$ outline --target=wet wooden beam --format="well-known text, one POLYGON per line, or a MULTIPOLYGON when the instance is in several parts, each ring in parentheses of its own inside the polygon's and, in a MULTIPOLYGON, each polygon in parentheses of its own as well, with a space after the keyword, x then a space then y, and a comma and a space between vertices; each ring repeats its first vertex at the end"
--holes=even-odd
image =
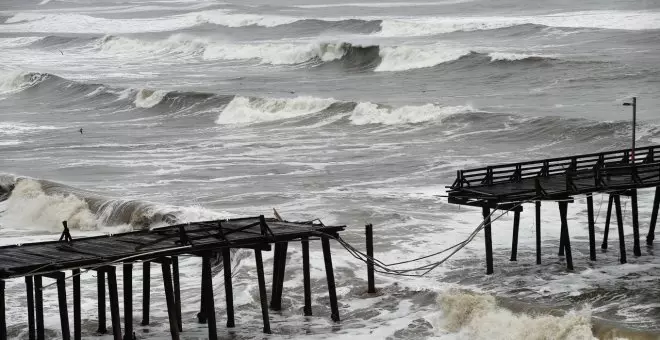
POLYGON ((36 340, 35 317, 34 294, 33 276, 27 276, 23 279, 25 279, 27 303, 28 321, 28 340, 36 340))
POLYGON ((566 256, 567 270, 573 270, 572 252, 571 251, 570 239, 567 221, 567 210, 568 202, 560 201, 559 203, 559 207, 561 219, 561 224, 562 234, 564 239, 562 243, 563 243, 564 248, 566 256))
POLYGON ((515 211, 514 214, 513 228, 512 243, 512 251, 510 261, 517 261, 518 236, 519 232, 520 216, 520 211, 515 211))
POLYGON ((654 238, 655 229, 658 215, 658 211, 660 206, 660 187, 656 187, 650 223, 649 229, 646 240, 647 245, 651 246, 653 244, 654 238))
POLYGON ((614 196, 615 195, 611 194, 609 195, 608 206, 606 216, 605 226, 604 228, 603 241, 601 247, 604 250, 608 248, 608 239, 610 223, 611 222, 612 208, 614 200, 614 196))
POLYGON ((632 215, 633 235, 633 250, 634 256, 641 256, 639 224, 638 209, 637 190, 633 188, 630 193, 632 215))
POLYGON ((263 269, 262 251, 259 249, 255 249, 255 258, 257 270, 258 277, 259 291, 261 306, 263 323, 263 332, 267 334, 271 334, 269 318, 268 305, 265 281, 264 268, 263 269))
POLYGON ((37 336, 37 340, 44 340, 45 338, 44 320, 43 305, 43 296, 42 275, 36 275, 34 276, 35 308, 36 330, 37 336))
MULTIPOLYGON (((303 264, 303 272, 304 294, 304 307, 303 311, 305 316, 312 316, 311 289, 310 269, 309 250, 309 242, 308 237, 304 237, 301 241, 302 246, 303 264)), ((261 258, 261 253, 259 250, 259 258, 261 258)), ((263 264, 260 265, 263 266, 263 264)))
POLYGON ((235 327, 234 312, 233 298, 232 275, 231 277, 232 270, 231 265, 230 252, 229 248, 223 248, 222 251, 224 278, 226 298, 227 318, 227 328, 235 327))
POLYGON ((482 207, 483 226, 485 238, 486 263, 487 269, 486 274, 488 275, 493 274, 493 256, 492 247, 491 226, 490 209, 487 207, 482 207))
POLYGON ((321 237, 326 273, 331 309, 331 317, 333 321, 338 322, 340 321, 337 298, 332 260, 329 241, 328 237, 321 237))
POLYGON ((149 261, 145 261, 142 263, 143 267, 143 287, 142 291, 143 295, 142 318, 141 325, 144 326, 149 325, 150 321, 150 292, 151 274, 150 276, 151 262, 149 261))
POLYGON ((593 203, 593 196, 590 194, 588 194, 587 197, 588 222, 589 241, 590 260, 595 262, 596 258, 595 232, 594 208, 593 203))
POLYGON ((180 281, 178 256, 171 256, 172 263, 173 285, 174 291, 176 312, 177 320, 177 324, 181 333, 183 331, 182 326, 181 303, 180 281))
POLYGON ((108 289, 108 293, 111 312, 111 320, 113 335, 113 340, 121 340, 122 338, 121 324, 119 306, 117 283, 116 270, 115 266, 106 266, 105 269, 107 277, 108 289))
POLYGON ((72 271, 73 279, 73 294, 74 326, 74 340, 81 340, 82 336, 81 308, 81 297, 80 276, 81 272, 80 269, 75 269, 72 271))
POLYGON ((614 195, 614 199, 618 228, 619 241, 620 249, 620 263, 623 264, 627 263, 627 260, 625 247, 624 232, 623 220, 621 204, 619 195, 614 195))
POLYGON ((123 289, 124 299, 123 297, 124 305, 124 340, 133 340, 133 297, 132 280, 133 264, 129 262, 123 263, 123 281, 124 285, 123 289))
POLYGON ((161 259, 161 264, 163 276, 163 280, 167 307, 168 316, 170 328, 170 332, 172 340, 179 340, 180 338, 179 330, 176 318, 175 303, 174 290, 173 285, 171 268, 169 259, 168 258, 161 259))
POLYGON ((535 229, 536 243, 536 262, 539 266, 542 263, 541 250, 541 201, 535 201, 535 222, 536 231, 535 229))
POLYGON ((211 263, 211 253, 202 256, 202 286, 207 288, 202 290, 202 299, 204 312, 204 316, 208 319, 208 332, 209 340, 217 340, 217 330, 214 300, 211 263))

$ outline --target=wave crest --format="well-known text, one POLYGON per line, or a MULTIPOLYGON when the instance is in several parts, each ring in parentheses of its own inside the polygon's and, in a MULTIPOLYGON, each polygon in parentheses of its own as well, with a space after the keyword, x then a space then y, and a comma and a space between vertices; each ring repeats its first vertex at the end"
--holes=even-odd
POLYGON ((406 106, 395 108, 375 104, 368 102, 358 104, 352 112, 349 119, 354 125, 379 124, 389 125, 412 124, 438 120, 456 114, 476 111, 470 106, 440 106, 432 104, 428 104, 419 106, 406 106))
POLYGON ((247 124, 279 120, 297 117, 319 112, 327 108, 336 101, 333 99, 324 99, 312 97, 298 97, 289 99, 283 98, 250 98, 237 96, 223 109, 216 121, 217 124, 247 124))

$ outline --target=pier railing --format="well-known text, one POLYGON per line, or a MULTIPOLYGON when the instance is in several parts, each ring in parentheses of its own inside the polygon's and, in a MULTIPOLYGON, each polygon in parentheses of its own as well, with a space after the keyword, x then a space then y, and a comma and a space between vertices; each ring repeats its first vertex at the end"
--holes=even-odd
POLYGON ((602 187, 605 178, 610 178, 614 175, 620 176, 630 175, 630 181, 642 182, 654 178, 660 179, 660 159, 660 145, 655 145, 635 149, 634 153, 629 149, 556 158, 498 165, 457 171, 457 177, 450 189, 455 190, 496 185, 497 184, 520 182, 524 179, 566 175, 567 189, 576 189, 574 183, 579 180, 589 179, 593 181, 593 187, 602 187))

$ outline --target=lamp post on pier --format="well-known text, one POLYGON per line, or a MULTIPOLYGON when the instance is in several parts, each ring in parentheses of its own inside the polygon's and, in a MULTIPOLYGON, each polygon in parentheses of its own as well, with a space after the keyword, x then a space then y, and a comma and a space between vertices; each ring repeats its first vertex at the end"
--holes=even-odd
POLYGON ((632 97, 632 102, 624 102, 623 105, 626 106, 632 106, 633 119, 632 120, 632 145, 631 156, 630 160, 634 163, 635 157, 635 151, 636 129, 636 97, 632 97))

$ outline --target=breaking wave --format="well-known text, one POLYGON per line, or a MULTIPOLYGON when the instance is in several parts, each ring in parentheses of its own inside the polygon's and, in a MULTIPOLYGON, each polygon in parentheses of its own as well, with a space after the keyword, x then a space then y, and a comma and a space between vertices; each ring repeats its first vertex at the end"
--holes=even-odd
POLYGON ((0 76, 0 93, 6 93, 19 92, 39 84, 47 80, 57 77, 47 73, 26 72, 20 71, 10 71, 0 76))
POLYGON ((336 101, 333 99, 325 99, 310 97, 298 97, 289 99, 279 98, 249 98, 240 96, 234 98, 222 111, 216 121, 217 124, 248 124, 292 118, 319 112, 327 108, 336 101))
POLYGON ((0 175, 0 203, 4 209, 0 215, 0 223, 4 226, 9 226, 21 228, 35 228, 53 231, 61 230, 61 221, 67 221, 70 228, 82 230, 96 230, 103 227, 113 227, 122 226, 129 229, 141 229, 179 222, 185 222, 195 220, 212 219, 232 217, 228 214, 215 212, 195 207, 175 207, 138 200, 113 199, 91 192, 79 189, 51 181, 7 175, 0 175))
POLYGON ((461 291, 450 291, 438 297, 438 303, 442 312, 442 318, 436 321, 440 329, 454 333, 458 333, 460 338, 479 340, 532 339, 544 339, 589 340, 594 339, 592 329, 591 314, 588 309, 570 311, 566 314, 557 316, 545 314, 533 315, 522 313, 515 313, 499 306, 493 296, 461 291))

